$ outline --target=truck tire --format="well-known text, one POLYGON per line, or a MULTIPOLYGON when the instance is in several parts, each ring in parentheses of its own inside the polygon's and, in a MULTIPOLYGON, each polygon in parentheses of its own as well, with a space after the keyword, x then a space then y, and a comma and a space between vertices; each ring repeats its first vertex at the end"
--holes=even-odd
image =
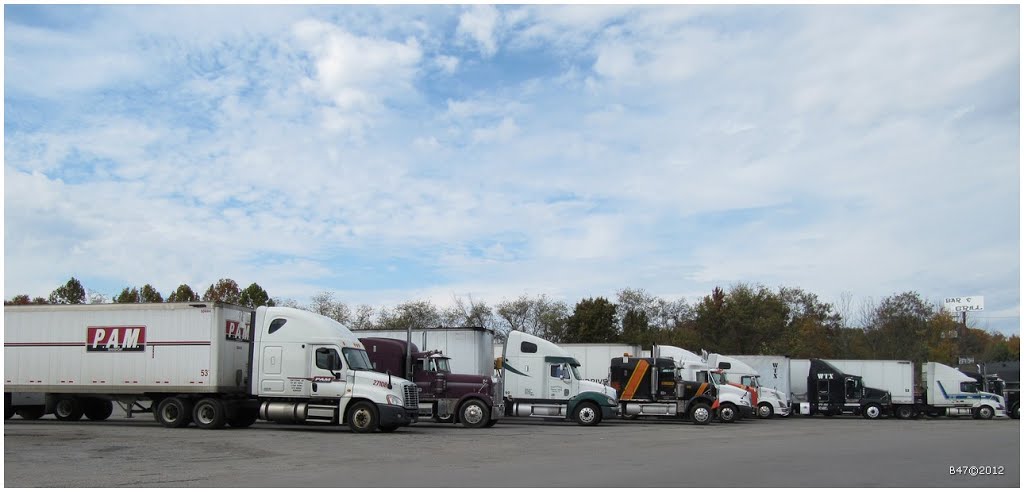
POLYGON ((991 419, 994 415, 994 411, 991 407, 987 406, 982 406, 975 410, 974 417, 981 420, 987 420, 991 419))
POLYGON ((689 418, 696 425, 706 425, 710 423, 713 417, 713 413, 709 405, 705 403, 696 403, 691 407, 689 418))
POLYGON ((391 425, 385 426, 384 425, 380 426, 380 431, 383 433, 389 433, 393 432, 401 426, 396 424, 395 425, 391 425))
POLYGON ((459 411, 459 419, 462 425, 468 428, 479 428, 484 426, 489 420, 489 411, 486 405, 481 401, 477 399, 469 399, 462 404, 459 411))
POLYGON ((94 421, 101 421, 105 420, 111 416, 113 411, 113 403, 109 401, 95 398, 91 398, 83 400, 84 414, 87 419, 94 421))
POLYGON ((378 417, 376 407, 371 403, 364 401, 360 401, 353 404, 348 408, 347 415, 347 424, 352 431, 358 433, 367 433, 375 431, 378 426, 378 417))
POLYGON ((11 418, 15 415, 15 411, 14 407, 12 403, 11 394, 6 392, 4 395, 4 402, 5 420, 9 420, 11 418))
POLYGON ((874 420, 880 418, 882 414, 882 410, 879 404, 874 403, 870 403, 863 408, 862 415, 865 419, 874 420))
POLYGON ((156 420, 162 425, 169 428, 181 428, 187 426, 192 421, 192 403, 186 399, 175 397, 168 397, 161 400, 157 408, 155 415, 156 420))
POLYGON ((738 412, 735 406, 731 403, 723 403, 719 408, 718 412, 718 416, 719 420, 723 423, 733 423, 737 421, 738 417, 738 412))
POLYGON ((1014 419, 1020 419, 1019 406, 1019 401, 1012 406, 1011 411, 1011 417, 1014 419))
POLYGON ((760 403, 758 407, 758 417, 764 419, 771 418, 774 414, 774 410, 771 404, 767 403, 760 403))
POLYGON ((493 427, 498 421, 498 419, 489 419, 488 422, 482 427, 488 428, 493 427))
POLYGON ((17 415, 26 420, 37 420, 41 418, 45 415, 45 406, 41 405, 34 405, 32 406, 26 406, 18 407, 16 411, 17 415))
POLYGON ((237 414, 233 417, 227 419, 227 424, 233 428, 246 428, 251 426, 258 420, 258 410, 254 409, 239 409, 237 414))
POLYGON ((601 421, 602 416, 600 410, 596 404, 590 401, 585 401, 578 404, 574 412, 573 418, 579 425, 588 426, 593 426, 598 425, 601 421))
POLYGON ((215 398, 204 398, 195 404, 193 411, 193 420, 200 429, 220 429, 224 427, 226 423, 226 410, 222 401, 215 398))
POLYGON ((913 407, 909 405, 901 405, 896 408, 896 415, 898 419, 912 419, 915 415, 915 411, 913 407))
POLYGON ((81 419, 84 413, 84 410, 82 401, 73 397, 62 397, 56 401, 53 412, 56 418, 61 421, 77 421, 81 419))

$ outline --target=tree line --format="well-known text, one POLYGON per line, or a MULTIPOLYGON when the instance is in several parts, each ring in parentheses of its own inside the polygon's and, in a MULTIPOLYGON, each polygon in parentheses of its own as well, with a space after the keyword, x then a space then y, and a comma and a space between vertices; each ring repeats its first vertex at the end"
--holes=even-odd
MULTIPOLYGON (((650 348, 654 343, 733 355, 787 355, 794 358, 875 359, 933 361, 955 364, 961 355, 988 362, 1020 360, 1020 339, 1016 334, 1010 337, 973 327, 964 327, 948 312, 911 291, 854 306, 850 294, 844 294, 836 305, 822 301, 814 294, 792 286, 772 289, 760 285, 738 284, 727 289, 717 288, 692 304, 683 299, 664 299, 640 289, 625 288, 617 293, 613 301, 603 297, 583 298, 571 308, 567 303, 544 296, 523 296, 491 305, 475 298, 454 296, 451 305, 442 308, 426 300, 407 301, 394 306, 349 305, 328 291, 316 293, 306 305, 291 299, 273 298, 255 282, 243 289, 232 279, 221 279, 206 290, 201 298, 186 283, 179 286, 165 300, 153 286, 126 287, 110 300, 115 303, 219 301, 251 307, 281 305, 313 311, 336 320, 355 330, 404 330, 408 327, 421 328, 472 326, 492 329, 500 342, 510 330, 524 331, 558 343, 620 343, 650 348)), ((101 294, 89 294, 74 277, 44 298, 19 295, 4 304, 75 304, 108 302, 101 294)))

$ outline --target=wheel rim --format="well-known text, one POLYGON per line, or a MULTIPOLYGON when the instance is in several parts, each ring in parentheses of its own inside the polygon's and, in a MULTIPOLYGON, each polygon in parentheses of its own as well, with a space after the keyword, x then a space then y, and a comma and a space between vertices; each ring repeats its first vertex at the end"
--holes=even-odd
POLYGON ((579 415, 579 420, 584 423, 590 423, 594 421, 596 417, 596 413, 593 408, 589 406, 585 406, 580 410, 579 415))
POLYGON ((734 414, 733 410, 729 407, 726 407, 721 409, 721 416, 723 420, 730 421, 734 418, 734 414))
POLYGON ((759 407, 760 415, 762 418, 766 418, 770 416, 771 410, 769 406, 767 405, 763 405, 759 407))
POLYGON ((710 414, 707 408, 701 407, 694 410, 694 420, 698 422, 704 422, 708 420, 710 414))
POLYGON ((216 413, 212 405, 208 404, 202 404, 199 408, 197 412, 197 419, 200 423, 204 425, 208 425, 214 421, 216 413))
POLYGON ((358 408, 354 413, 353 417, 353 421, 358 428, 364 429, 368 427, 371 420, 371 416, 369 411, 363 408, 358 408))
POLYGON ((866 411, 867 416, 870 418, 876 418, 880 415, 880 410, 876 407, 874 406, 870 406, 866 411))
POLYGON ((72 402, 69 400, 61 400, 57 405, 55 409, 57 416, 62 417, 67 417, 71 415, 72 411, 72 402))
POLYGON ((991 417, 992 413, 990 409, 986 407, 984 407, 980 410, 980 414, 982 418, 987 419, 991 417))
POLYGON ((177 421, 180 415, 179 410, 176 405, 172 404, 167 404, 164 408, 162 412, 162 416, 165 422, 173 422, 177 421))
POLYGON ((469 404, 463 414, 463 421, 473 425, 478 424, 483 420, 484 416, 483 409, 479 405, 475 404, 469 404))

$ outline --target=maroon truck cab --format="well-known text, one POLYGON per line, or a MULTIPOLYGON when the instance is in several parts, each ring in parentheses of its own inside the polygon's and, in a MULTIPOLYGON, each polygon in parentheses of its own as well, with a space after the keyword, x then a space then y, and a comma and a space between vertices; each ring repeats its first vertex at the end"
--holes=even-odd
POLYGON ((449 358, 436 351, 421 352, 416 345, 395 339, 370 337, 360 338, 376 371, 410 379, 417 385, 420 393, 420 417, 429 417, 438 422, 460 423, 467 427, 491 427, 505 413, 499 382, 486 375, 454 374, 450 371, 449 358), (407 366, 407 348, 411 348, 411 377, 407 366))

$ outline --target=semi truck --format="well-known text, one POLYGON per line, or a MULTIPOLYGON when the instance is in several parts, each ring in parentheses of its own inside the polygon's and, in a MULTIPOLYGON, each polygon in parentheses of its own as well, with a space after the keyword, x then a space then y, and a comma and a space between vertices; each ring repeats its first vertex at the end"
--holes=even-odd
POLYGON ((975 379, 982 391, 1003 396, 1006 404, 1009 416, 1014 419, 1020 419, 1019 407, 1020 399, 1019 376, 1019 364, 1011 370, 1003 370, 1002 374, 992 371, 997 370, 1008 363, 993 363, 984 365, 976 365, 977 371, 971 371, 961 367, 960 371, 966 375, 975 379), (1003 374, 1012 379, 1013 380, 1005 380, 1003 374))
POLYGON ((791 361, 791 385, 794 398, 793 402, 794 410, 803 415, 821 414, 827 416, 840 415, 846 413, 861 415, 867 419, 878 419, 891 409, 891 395, 886 391, 877 388, 865 386, 862 376, 843 372, 828 361, 817 359, 791 361))
POLYGON ((414 327, 410 329, 392 330, 352 330, 358 338, 387 338, 412 342, 422 349, 440 350, 448 357, 453 373, 468 374, 493 375, 494 359, 499 356, 492 353, 494 342, 494 330, 481 327, 446 327, 418 328, 414 327))
POLYGON ((286 307, 259 307, 254 309, 224 303, 202 302, 196 303, 5 306, 4 374, 5 420, 16 414, 26 419, 37 419, 52 412, 61 421, 109 418, 114 401, 131 413, 152 412, 157 423, 170 428, 186 427, 193 422, 200 428, 247 427, 259 420, 288 423, 348 425, 353 432, 390 432, 417 421, 419 403, 417 386, 404 379, 374 372, 363 345, 344 325, 318 314, 286 307))
POLYGON ((548 418, 552 417, 570 420, 584 426, 597 425, 604 419, 616 416, 618 412, 617 396, 614 389, 582 378, 580 371, 581 364, 566 351, 548 340, 518 331, 510 331, 504 346, 502 356, 496 362, 504 388, 505 416, 548 418))
POLYGON ((623 356, 612 359, 610 365, 610 377, 611 385, 619 394, 620 414, 625 417, 653 416, 660 417, 674 417, 688 420, 698 425, 705 425, 710 423, 719 405, 716 387, 710 380, 698 381, 688 381, 683 378, 681 371, 672 358, 643 358, 623 356))
POLYGON ((757 399, 752 401, 756 406, 756 413, 759 418, 770 418, 775 415, 785 417, 789 415, 791 410, 787 395, 775 389, 762 385, 760 373, 752 367, 739 359, 719 354, 710 354, 708 358, 709 365, 722 371, 727 381, 736 382, 743 388, 752 388, 756 393, 757 399))
POLYGON ((724 423, 732 423, 743 418, 748 418, 754 415, 750 392, 728 384, 719 370, 712 370, 703 356, 678 347, 663 345, 653 345, 652 354, 657 358, 664 357, 672 359, 679 370, 681 379, 690 381, 709 382, 714 384, 719 403, 716 415, 719 420, 724 423))
POLYGON ((419 416, 446 423, 459 423, 466 427, 475 428, 493 426, 504 413, 501 384, 488 375, 466 374, 453 373, 451 369, 451 359, 438 350, 421 351, 416 345, 402 340, 368 337, 359 339, 366 350, 374 369, 379 372, 399 375, 415 383, 419 391, 419 416))

